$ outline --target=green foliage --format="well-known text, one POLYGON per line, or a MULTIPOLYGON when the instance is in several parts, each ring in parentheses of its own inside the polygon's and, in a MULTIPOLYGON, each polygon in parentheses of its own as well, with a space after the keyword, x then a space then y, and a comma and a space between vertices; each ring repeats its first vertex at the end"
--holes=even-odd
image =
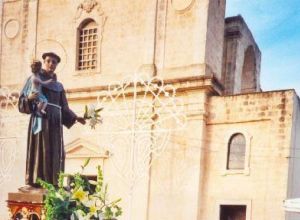
POLYGON ((46 182, 40 179, 36 180, 41 186, 47 190, 47 194, 44 201, 45 205, 45 209, 47 210, 46 215, 46 219, 49 220, 55 220, 66 219, 72 214, 73 210, 72 205, 71 207, 71 202, 68 198, 68 193, 60 194, 58 191, 53 185, 46 182))
POLYGON ((43 180, 39 179, 38 182, 43 188, 47 190, 47 193, 45 197, 46 220, 51 220, 74 219, 72 220, 91 219, 98 220, 102 218, 109 220, 117 217, 122 214, 122 209, 118 204, 122 199, 118 199, 112 202, 109 202, 108 197, 108 185, 103 183, 103 173, 100 166, 97 167, 97 181, 89 181, 82 173, 84 169, 88 164, 90 160, 88 158, 83 164, 81 173, 70 174, 66 174, 62 172, 59 175, 58 184, 57 188, 43 180), (69 186, 64 187, 64 181, 67 177, 69 181, 69 186))
POLYGON ((101 192, 103 184, 103 174, 102 170, 100 166, 98 166, 97 169, 98 170, 97 175, 97 180, 96 191, 97 193, 101 192))

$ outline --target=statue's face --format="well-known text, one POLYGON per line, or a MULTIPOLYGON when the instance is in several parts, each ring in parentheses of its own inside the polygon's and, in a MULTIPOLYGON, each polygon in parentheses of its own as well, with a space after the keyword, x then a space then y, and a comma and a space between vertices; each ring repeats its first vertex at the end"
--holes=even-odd
POLYGON ((44 68, 46 72, 50 72, 50 73, 54 72, 58 63, 57 59, 53 57, 47 56, 44 60, 44 68))

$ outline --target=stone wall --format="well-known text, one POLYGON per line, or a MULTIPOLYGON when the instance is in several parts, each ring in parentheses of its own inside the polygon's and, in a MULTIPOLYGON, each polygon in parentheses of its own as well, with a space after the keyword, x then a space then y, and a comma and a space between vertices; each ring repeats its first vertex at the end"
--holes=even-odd
POLYGON ((13 86, 20 85, 30 73, 29 64, 33 57, 41 58, 42 52, 51 50, 61 55, 62 61, 57 70, 60 79, 67 88, 82 87, 88 87, 98 85, 104 85, 111 81, 135 72, 146 75, 158 75, 164 78, 173 78, 215 74, 220 80, 221 70, 225 5, 224 1, 175 0, 170 2, 165 0, 156 1, 134 1, 126 2, 84 1, 76 0, 72 1, 56 0, 50 2, 45 0, 29 1, 3 1, 3 23, 4 31, 2 45, 2 65, 1 70, 2 86, 13 86), (97 69, 89 71, 76 71, 77 62, 78 34, 78 28, 85 19, 93 19, 97 24, 98 31, 97 62, 97 69), (9 31, 17 31, 17 35, 9 38, 4 34, 9 31), (14 21, 7 29, 5 25, 11 19, 14 21), (17 75, 18 81, 12 79, 17 75))
POLYGON ((209 101, 208 115, 206 137, 204 164, 203 190, 203 196, 201 200, 201 219, 217 219, 220 208, 219 205, 234 204, 247 205, 247 219, 284 219, 285 213, 282 207, 282 201, 287 197, 288 181, 289 159, 291 148, 291 128, 293 121, 294 98, 295 94, 293 90, 287 90, 285 91, 278 91, 229 96, 211 97, 209 101), (242 133, 246 139, 246 148, 245 169, 241 171, 226 169, 227 156, 227 150, 230 137, 236 133, 242 133))
POLYGON ((0 84, 8 84, 14 86, 23 83, 22 67, 23 53, 22 40, 24 32, 23 29, 23 14, 24 14, 22 1, 11 1, 7 2, 3 2, 2 21, 1 28, 2 26, 1 45, 1 64, 0 62, 1 71, 0 84))
POLYGON ((225 94, 234 94, 258 91, 261 91, 260 84, 260 73, 261 53, 252 35, 252 34, 244 20, 241 16, 232 17, 226 18, 225 23, 225 35, 222 76, 222 82, 225 88, 225 94))
POLYGON ((208 13, 207 33, 206 40, 206 53, 205 62, 209 68, 208 72, 215 75, 220 81, 221 79, 222 66, 223 54, 224 32, 224 19, 225 13, 226 1, 222 0, 214 0, 210 1, 209 0, 208 13))

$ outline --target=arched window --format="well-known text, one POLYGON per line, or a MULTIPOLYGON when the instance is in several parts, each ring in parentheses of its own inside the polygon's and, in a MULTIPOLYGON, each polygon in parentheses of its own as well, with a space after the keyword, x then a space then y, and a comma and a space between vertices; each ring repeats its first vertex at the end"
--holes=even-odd
POLYGON ((244 60, 242 74, 241 91, 242 93, 249 92, 255 92, 257 87, 256 82, 256 59, 254 50, 253 46, 249 46, 246 50, 244 56, 244 60))
POLYGON ((245 163, 246 145, 246 141, 244 135, 240 133, 238 133, 233 135, 232 135, 229 141, 228 146, 227 165, 227 169, 230 170, 237 170, 244 169, 245 167, 245 163))
POLYGON ((97 65, 97 46, 98 42, 97 25, 95 21, 91 19, 87 19, 79 26, 78 31, 79 38, 77 39, 79 40, 78 45, 77 68, 79 70, 83 70, 96 69, 97 65))

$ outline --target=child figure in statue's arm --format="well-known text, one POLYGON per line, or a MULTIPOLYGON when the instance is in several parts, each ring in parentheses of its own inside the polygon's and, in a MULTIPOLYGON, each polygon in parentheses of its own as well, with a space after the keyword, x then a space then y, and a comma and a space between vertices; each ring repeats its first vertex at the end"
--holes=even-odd
POLYGON ((32 73, 31 80, 31 93, 37 93, 37 97, 36 102, 37 100, 37 110, 36 114, 39 116, 41 116, 44 114, 46 114, 46 109, 48 101, 46 97, 43 95, 42 90, 42 86, 40 85, 45 85, 50 83, 54 80, 51 79, 44 81, 41 80, 39 74, 41 70, 42 64, 39 60, 34 60, 31 65, 31 70, 33 74, 32 73))

